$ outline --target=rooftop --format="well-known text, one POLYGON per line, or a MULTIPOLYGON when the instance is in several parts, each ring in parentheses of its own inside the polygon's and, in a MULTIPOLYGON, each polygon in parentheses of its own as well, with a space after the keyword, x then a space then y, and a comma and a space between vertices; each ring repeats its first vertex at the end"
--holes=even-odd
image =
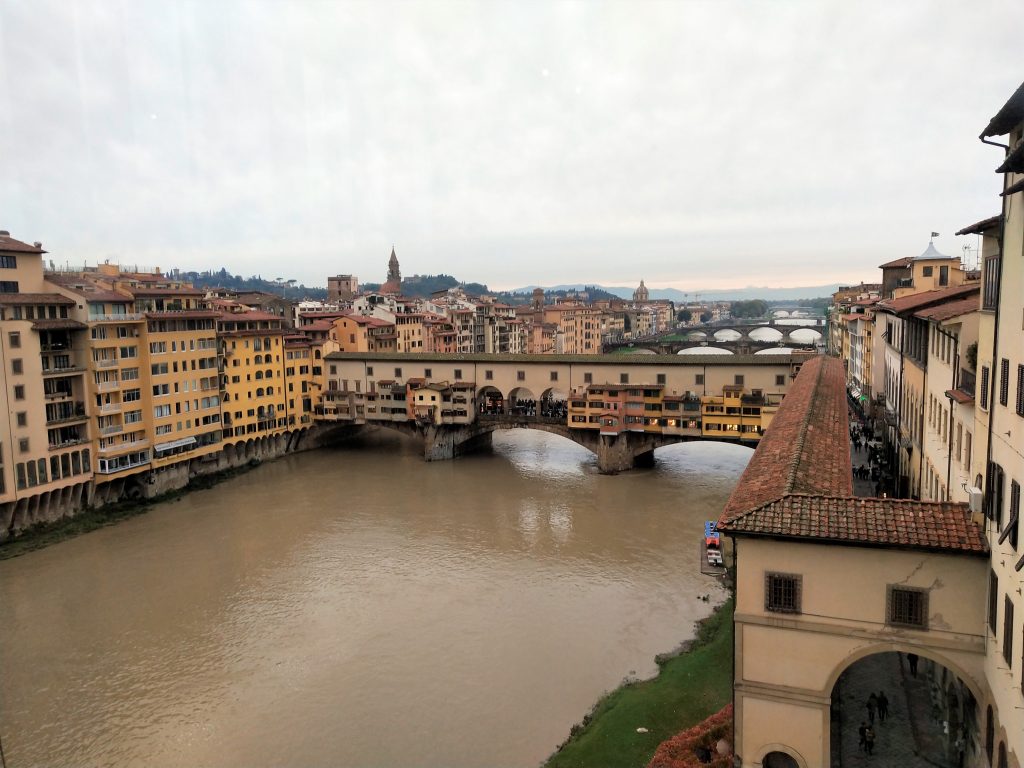
POLYGON ((35 305, 39 304, 52 305, 62 305, 71 306, 75 305, 75 301, 58 293, 16 293, 6 294, 0 294, 0 304, 9 305, 35 305))
POLYGON ((955 233, 958 236, 972 234, 981 234, 999 225, 1002 221, 1002 215, 999 214, 980 221, 963 228, 955 233))
POLYGON ((971 297, 934 306, 915 312, 915 317, 939 322, 971 313, 980 309, 980 293, 971 297))
MULTIPOLYGON (((774 367, 790 365, 790 356, 764 355, 629 355, 498 354, 360 352, 332 352, 324 357, 335 360, 391 360, 413 362, 432 362, 501 363, 538 363, 552 365, 587 365, 600 364, 620 366, 727 366, 731 367, 746 366, 759 366, 774 367)), ((304 326, 299 330, 307 330, 313 326, 304 326)))
POLYGON ((879 265, 879 269, 896 268, 905 268, 910 266, 913 261, 912 257, 904 257, 879 265))
POLYGON ((989 122, 981 134, 980 138, 1006 134, 1024 120, 1024 83, 1022 83, 999 111, 989 122))
POLYGON ((963 298, 980 293, 980 285, 972 284, 916 293, 899 298, 880 301, 877 305, 879 309, 897 314, 905 312, 918 310, 928 306, 963 298))
POLYGON ((10 236, 5 230, 0 233, 0 251, 7 252, 42 254, 47 253, 38 245, 31 245, 15 239, 10 236))
POLYGON ((838 359, 819 357, 806 361, 730 497, 719 520, 717 529, 728 534, 814 543, 939 551, 956 554, 983 555, 988 551, 982 531, 971 520, 967 505, 883 498, 858 498, 853 495, 844 368, 838 359))

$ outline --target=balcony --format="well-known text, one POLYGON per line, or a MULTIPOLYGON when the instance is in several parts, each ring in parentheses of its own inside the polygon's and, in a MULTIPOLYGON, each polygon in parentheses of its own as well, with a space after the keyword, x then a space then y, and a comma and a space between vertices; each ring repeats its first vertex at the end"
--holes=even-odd
POLYGON ((44 392, 44 398, 48 401, 54 401, 72 398, 74 396, 72 391, 62 391, 48 392, 44 392))
POLYGON ((976 374, 965 369, 961 368, 960 372, 959 383, 957 388, 961 391, 973 397, 975 396, 976 378, 976 374))
MULTIPOLYGON (((60 367, 44 367, 42 371, 42 376, 65 375, 83 372, 85 369, 83 365, 71 364, 60 367)), ((44 357, 44 366, 46 361, 44 357)))
POLYGON ((51 426, 79 421, 85 421, 87 418, 85 411, 84 403, 80 401, 73 404, 64 404, 64 407, 54 406, 52 412, 47 414, 46 426, 51 426))
POLYGON ((99 369, 107 369, 116 367, 119 361, 115 358, 105 358, 105 359, 94 360, 94 366, 99 369))
POLYGON ((123 425, 119 424, 115 425, 111 425, 104 427, 100 428, 100 433, 102 436, 106 436, 123 433, 124 429, 123 425))
POLYGON ((48 451, 52 452, 88 443, 89 442, 88 438, 83 437, 75 439, 67 440, 58 443, 48 445, 48 451))
POLYGON ((101 406, 98 412, 103 415, 120 413, 122 409, 122 403, 108 403, 101 406))
POLYGON ((143 448, 149 446, 149 440, 145 438, 128 442, 123 442, 115 445, 103 446, 99 447, 99 453, 105 455, 117 454, 126 451, 131 451, 143 448))
POLYGON ((121 385, 119 380, 107 380, 109 381, 99 382, 96 386, 98 392, 107 392, 119 389, 121 385))
POLYGON ((143 313, 123 313, 121 314, 110 314, 92 315, 88 318, 90 322, 124 322, 139 321, 144 319, 143 313))

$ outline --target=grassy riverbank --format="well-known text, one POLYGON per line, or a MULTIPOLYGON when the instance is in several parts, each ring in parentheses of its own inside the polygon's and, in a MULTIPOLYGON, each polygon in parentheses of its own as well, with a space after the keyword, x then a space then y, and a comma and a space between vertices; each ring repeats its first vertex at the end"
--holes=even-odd
POLYGON ((647 681, 628 683, 601 699, 581 725, 574 726, 572 736, 545 764, 545 768, 642 768, 648 764, 659 744, 683 730, 699 723, 732 700, 733 602, 731 598, 710 617, 699 624, 697 638, 679 654, 659 661, 660 670, 657 677, 647 681), (637 733, 639 726, 649 730, 645 733, 637 733))
POLYGON ((186 487, 148 499, 124 500, 95 508, 88 508, 71 517, 48 523, 41 523, 29 528, 14 538, 0 544, 0 561, 19 556, 119 522, 148 512, 154 505, 180 498, 186 493, 212 487, 225 480, 248 471, 249 465, 193 478, 186 487))

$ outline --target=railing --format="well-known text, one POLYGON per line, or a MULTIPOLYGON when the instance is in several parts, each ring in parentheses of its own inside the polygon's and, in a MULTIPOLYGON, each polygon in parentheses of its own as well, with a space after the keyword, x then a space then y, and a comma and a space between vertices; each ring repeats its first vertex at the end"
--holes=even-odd
POLYGON ((102 454, 107 454, 130 450, 138 449, 149 445, 149 439, 140 439, 135 441, 119 443, 115 445, 105 446, 101 446, 98 451, 102 454))
POLYGON ((103 427, 99 430, 101 435, 105 436, 122 433, 124 429, 123 425, 112 425, 103 427))
POLYGON ((108 403, 101 406, 99 410, 99 414, 110 414, 117 413, 121 411, 123 407, 121 403, 108 403))
POLYGON ((77 373, 85 370, 84 366, 78 365, 72 365, 64 367, 58 367, 44 368, 42 371, 42 375, 57 375, 77 373))
POLYGON ((110 314, 90 315, 88 319, 90 322, 133 321, 138 321, 144 319, 144 313, 126 313, 124 314, 110 314))
POLYGON ((48 451, 52 452, 63 449, 83 444, 89 442, 88 438, 81 437, 76 439, 64 441, 60 443, 48 445, 48 451))
POLYGON ((47 400, 53 400, 64 399, 73 397, 73 393, 70 391, 60 391, 56 392, 48 392, 44 393, 44 398, 47 400))
POLYGON ((102 369, 116 367, 119 361, 115 358, 106 358, 102 359, 94 360, 94 364, 96 368, 104 368, 102 369))
POLYGON ((96 385, 98 391, 102 392, 114 390, 119 389, 121 385, 120 381, 116 380, 109 380, 101 382, 96 385))
POLYGON ((965 369, 961 368, 959 380, 958 389, 973 397, 975 395, 976 379, 976 374, 965 369))
POLYGON ((515 414, 501 413, 503 414, 477 413, 476 420, 481 423, 492 424, 498 423, 503 424, 532 423, 540 423, 567 426, 567 416, 540 416, 520 414, 515 414))

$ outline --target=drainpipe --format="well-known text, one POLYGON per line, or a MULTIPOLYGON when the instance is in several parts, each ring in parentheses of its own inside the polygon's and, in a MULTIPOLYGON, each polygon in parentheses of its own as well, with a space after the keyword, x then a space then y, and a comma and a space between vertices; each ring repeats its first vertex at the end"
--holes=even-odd
MULTIPOLYGON (((953 439, 953 412, 954 408, 953 403, 953 398, 949 395, 950 407, 948 430, 947 459, 947 476, 945 501, 950 501, 951 479, 951 466, 953 439)), ((953 358, 954 364, 952 372, 951 392, 956 390, 958 385, 959 373, 959 337, 952 334, 946 334, 952 339, 953 347, 953 358)))
MULTIPOLYGON (((999 320, 1000 316, 1001 294, 1001 282, 1005 225, 1010 198, 1003 196, 1002 215, 998 240, 999 255, 996 281, 996 293, 992 351, 992 366, 989 379, 990 386, 988 395, 994 393, 995 374, 998 357, 999 320)), ((986 465, 983 483, 986 497, 988 492, 989 465, 991 461, 993 438, 993 415, 991 404, 995 399, 988 396, 984 405, 988 416, 988 423, 986 439, 986 465)), ((982 134, 979 138, 982 143, 1002 148, 1004 152, 1004 159, 1009 153, 1009 146, 989 140, 982 134)), ((1004 194, 1008 185, 1008 175, 1003 173, 1003 188, 1004 194)), ((986 532, 992 518, 986 515, 986 532)))

